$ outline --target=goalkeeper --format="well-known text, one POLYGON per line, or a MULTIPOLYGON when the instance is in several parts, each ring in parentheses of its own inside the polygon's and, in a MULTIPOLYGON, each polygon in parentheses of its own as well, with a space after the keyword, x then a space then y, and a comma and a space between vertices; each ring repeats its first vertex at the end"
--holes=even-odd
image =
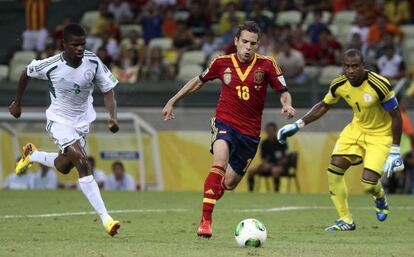
POLYGON ((352 109, 354 114, 352 122, 345 127, 341 133, 333 150, 330 163, 327 170, 329 189, 331 198, 339 215, 339 219, 332 225, 325 229, 329 231, 344 231, 355 230, 356 226, 348 206, 348 194, 344 176, 347 169, 352 165, 363 163, 364 167, 361 181, 365 191, 373 195, 375 202, 376 216, 379 221, 383 221, 387 218, 389 207, 380 179, 383 172, 389 175, 394 172, 403 170, 404 166, 400 153, 400 141, 402 130, 402 123, 398 103, 388 80, 374 72, 365 69, 363 56, 359 50, 349 49, 343 54, 343 69, 344 75, 340 75, 331 82, 330 88, 324 99, 312 107, 306 115, 294 123, 286 125, 279 130, 277 137, 281 143, 285 142, 287 137, 294 135, 299 129, 323 116, 338 99, 343 98, 352 109))

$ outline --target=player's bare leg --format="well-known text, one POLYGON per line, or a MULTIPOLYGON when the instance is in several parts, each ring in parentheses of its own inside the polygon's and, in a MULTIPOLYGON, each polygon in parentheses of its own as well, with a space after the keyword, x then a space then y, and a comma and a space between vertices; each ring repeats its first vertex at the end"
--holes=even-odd
POLYGON ((71 161, 78 171, 79 175, 79 187, 95 210, 98 214, 104 226, 106 231, 110 236, 114 236, 118 231, 120 227, 120 222, 112 219, 112 218, 108 213, 105 206, 100 193, 99 188, 97 184, 92 175, 91 167, 87 158, 86 152, 78 140, 73 144, 67 147, 65 150, 66 157, 71 161))
POLYGON ((228 143, 224 140, 218 139, 213 144, 213 164, 210 171, 205 180, 204 187, 203 202, 202 215, 200 224, 197 231, 197 235, 201 237, 210 238, 212 235, 212 230, 211 226, 212 222, 212 213, 216 203, 222 196, 224 194, 225 188, 223 184, 224 175, 228 166, 229 156, 229 148, 228 143))
POLYGON ((376 215, 378 220, 382 222, 387 218, 389 212, 389 208, 385 193, 383 187, 381 183, 379 174, 369 169, 365 168, 362 177, 361 182, 366 192, 371 194, 375 198, 376 211, 376 215))

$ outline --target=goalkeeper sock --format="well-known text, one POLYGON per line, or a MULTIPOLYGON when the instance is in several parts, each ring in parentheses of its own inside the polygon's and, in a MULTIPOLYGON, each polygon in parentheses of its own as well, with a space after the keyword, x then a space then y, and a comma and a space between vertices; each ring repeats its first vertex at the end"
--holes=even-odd
POLYGON ((328 181, 331 200, 332 200, 339 215, 340 219, 344 220, 347 223, 353 223, 353 221, 349 210, 348 201, 348 192, 344 176, 345 170, 332 164, 328 165, 328 181))
POLYGON ((375 199, 381 198, 380 199, 385 197, 385 194, 381 181, 375 182, 370 181, 362 179, 361 178, 362 185, 365 191, 365 192, 369 193, 375 197, 375 199))
POLYGON ((224 176, 225 171, 223 167, 219 166, 212 166, 211 170, 205 180, 204 186, 203 205, 203 212, 202 217, 207 220, 211 221, 211 216, 217 200, 219 200, 222 196, 224 194, 225 188, 222 183, 224 176))
POLYGON ((104 203, 101 196, 98 185, 97 184, 92 175, 90 175, 80 178, 79 177, 78 183, 79 181, 79 186, 81 190, 100 217, 103 224, 105 225, 107 221, 111 218, 108 213, 104 203))
POLYGON ((58 157, 58 153, 51 153, 39 151, 33 151, 30 156, 30 158, 29 156, 30 162, 36 162, 40 163, 44 165, 52 168, 55 167, 54 160, 58 157))

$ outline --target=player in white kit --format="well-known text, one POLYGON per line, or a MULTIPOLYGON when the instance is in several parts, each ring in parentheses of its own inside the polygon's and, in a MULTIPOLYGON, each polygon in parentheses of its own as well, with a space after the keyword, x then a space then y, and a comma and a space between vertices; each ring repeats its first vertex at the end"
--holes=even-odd
POLYGON ((95 84, 104 95, 104 102, 106 109, 109 113, 108 128, 115 134, 119 129, 117 122, 117 107, 115 98, 114 89, 118 81, 109 70, 95 54, 85 50, 86 34, 85 30, 78 24, 69 24, 64 28, 63 38, 64 50, 61 54, 42 60, 33 60, 22 73, 19 82, 15 99, 8 108, 10 112, 15 118, 19 118, 21 114, 21 102, 23 94, 30 78, 48 80, 50 92, 51 103, 46 112, 47 122, 46 130, 60 149, 60 153, 50 153, 38 151, 34 145, 29 143, 23 147, 23 155, 16 166, 16 174, 23 172, 34 162, 38 162, 50 167, 54 167, 63 174, 68 174, 74 166, 79 174, 79 185, 82 191, 101 219, 105 229, 109 235, 114 236, 120 227, 120 222, 115 220, 108 214, 97 184, 93 177, 87 154, 84 148, 86 143, 85 137, 89 130, 90 123, 96 119, 96 113, 92 104, 93 100, 92 95, 95 84))

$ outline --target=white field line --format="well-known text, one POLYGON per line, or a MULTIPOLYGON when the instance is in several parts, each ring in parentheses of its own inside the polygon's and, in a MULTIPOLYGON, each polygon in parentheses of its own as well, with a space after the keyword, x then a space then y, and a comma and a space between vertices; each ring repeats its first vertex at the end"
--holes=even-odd
MULTIPOLYGON (((268 208, 258 209, 245 209, 225 210, 223 211, 230 212, 282 212, 302 210, 325 209, 335 209, 330 206, 285 206, 283 207, 268 208)), ((86 212, 72 212, 52 213, 38 214, 16 215, 1 215, 0 219, 8 219, 31 218, 45 218, 56 217, 75 216, 96 215, 96 212, 92 211, 86 212)), ((191 212, 195 210, 191 209, 181 209, 136 209, 114 210, 108 212, 113 213, 156 213, 179 212, 191 212)), ((391 209, 404 210, 413 210, 414 208, 413 206, 396 206, 391 209)), ((351 209, 371 210, 374 208, 372 207, 355 207, 351 209)))

